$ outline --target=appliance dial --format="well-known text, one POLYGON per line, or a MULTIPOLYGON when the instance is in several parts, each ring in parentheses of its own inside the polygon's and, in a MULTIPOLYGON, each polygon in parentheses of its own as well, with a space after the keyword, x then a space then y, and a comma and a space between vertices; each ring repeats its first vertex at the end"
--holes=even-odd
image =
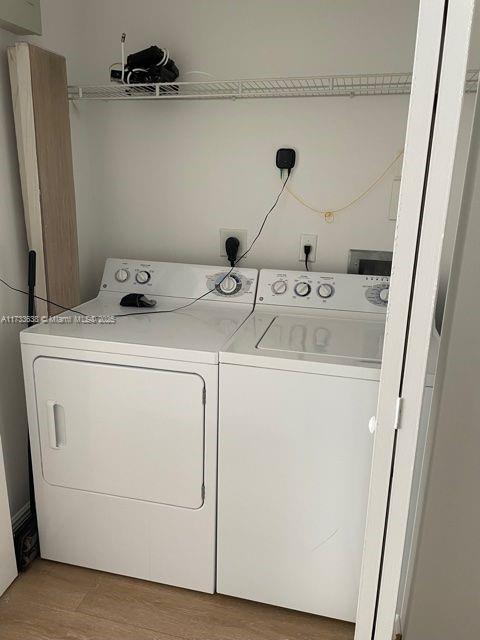
POLYGON ((271 289, 274 294, 278 295, 282 295, 286 293, 288 286, 287 288, 287 283, 283 280, 279 280, 275 282, 271 285, 271 289))
POLYGON ((129 271, 127 269, 121 268, 116 271, 115 275, 115 279, 119 282, 121 283, 125 282, 129 279, 130 275, 129 271))
POLYGON ((311 285, 306 282, 298 282, 295 286, 294 290, 295 294, 301 297, 305 297, 309 295, 311 291, 311 285))
POLYGON ((224 295, 233 295, 237 293, 241 290, 242 285, 240 280, 237 276, 233 275, 229 275, 222 280, 216 286, 217 291, 224 295))
POLYGON ((140 284, 144 284, 148 283, 151 277, 150 273, 146 271, 139 271, 136 275, 135 280, 136 278, 136 282, 140 284))
POLYGON ((317 291, 319 296, 320 297, 324 299, 330 298, 334 293, 334 289, 332 285, 327 283, 324 283, 319 286, 317 291))
POLYGON ((389 295, 389 284, 377 284, 372 286, 368 287, 365 294, 368 301, 373 304, 378 306, 385 307, 387 306, 389 295))

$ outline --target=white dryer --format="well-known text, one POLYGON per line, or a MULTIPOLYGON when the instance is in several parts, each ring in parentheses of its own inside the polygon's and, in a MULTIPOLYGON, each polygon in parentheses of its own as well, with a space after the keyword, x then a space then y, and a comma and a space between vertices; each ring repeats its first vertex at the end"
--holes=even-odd
POLYGON ((252 312, 258 273, 250 269, 237 269, 224 281, 226 270, 219 267, 109 259, 106 264, 99 293, 96 298, 78 308, 85 316, 70 312, 21 332, 21 338, 42 557, 63 562, 208 592, 215 589, 215 549, 218 399, 218 351, 252 312), (154 309, 122 308, 119 303, 124 294, 141 292, 158 302, 154 309), (89 316, 102 316, 107 322, 91 322, 89 316))
POLYGON ((389 284, 388 277, 261 270, 255 311, 220 354, 218 563, 217 590, 222 593, 354 622, 359 584, 373 441, 367 425, 376 410, 389 284))

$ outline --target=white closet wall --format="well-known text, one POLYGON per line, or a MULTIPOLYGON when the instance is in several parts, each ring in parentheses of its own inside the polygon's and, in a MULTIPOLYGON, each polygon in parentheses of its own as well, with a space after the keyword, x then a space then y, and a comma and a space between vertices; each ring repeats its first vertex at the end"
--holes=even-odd
MULTIPOLYGON (((372 98, 308 99, 171 103, 80 103, 71 109, 83 295, 94 294, 105 256, 112 255, 210 263, 219 263, 219 227, 246 228, 251 239, 281 185, 274 161, 276 147, 291 145, 298 149, 298 165, 291 186, 317 206, 337 208, 358 194, 382 171, 403 145, 408 96, 372 98)), ((55 21, 59 0, 46 0, 43 7, 46 36, 33 41, 63 52, 68 59, 70 82, 106 82, 109 65, 119 59, 119 36, 125 29, 128 49, 134 51, 154 43, 168 47, 182 71, 203 70, 219 78, 411 70, 417 12, 417 0, 400 3, 379 0, 343 5, 337 2, 250 0, 243 1, 141 0, 133 5, 125 0, 84 1, 78 13, 70 42, 66 32, 70 27, 48 32, 48 21, 55 21)), ((372 194, 329 225, 286 195, 246 265, 297 267, 300 233, 314 233, 319 235, 316 269, 346 271, 348 248, 391 249, 395 224, 387 219, 392 179, 399 175, 400 165, 372 194)))
MULTIPOLYGON (((276 147, 289 144, 298 148, 298 165, 291 185, 313 204, 336 208, 360 192, 386 165, 403 144, 408 97, 355 98, 159 104, 82 103, 71 110, 83 296, 94 294, 106 255, 219 263, 218 232, 219 227, 246 228, 251 238, 260 218, 272 201, 280 184, 272 163, 276 147)), ((119 59, 119 35, 126 30, 128 49, 132 52, 156 42, 169 48, 181 71, 202 70, 219 78, 410 70, 412 66, 418 1, 370 0, 344 4, 333 1, 223 0, 140 0, 134 5, 126 0, 84 0, 80 5, 72 0, 43 0, 44 36, 30 39, 67 56, 70 82, 107 82, 109 65, 119 59)), ((348 248, 391 249, 395 224, 387 219, 392 178, 400 172, 394 169, 385 181, 353 209, 340 215, 330 226, 286 196, 248 262, 252 266, 298 267, 298 245, 301 232, 319 234, 316 269, 345 270, 348 248)), ((456 224, 455 211, 459 203, 452 197, 453 214, 447 233, 440 296, 444 294, 456 224)), ((474 96, 466 96, 465 123, 468 128, 474 96)), ((455 193, 459 192, 464 173, 458 171, 455 193)))
MULTIPOLYGON (((5 61, 0 67, 0 147, 1 151, 0 172, 0 276, 18 287, 26 285, 28 255, 18 167, 17 154, 6 50, 14 41, 14 36, 0 28, 0 55, 5 61)), ((27 438, 27 421, 25 405, 18 333, 23 326, 14 324, 0 324, 0 360, 2 368, 0 376, 0 435, 3 445, 10 509, 13 515, 20 511, 28 501, 28 483, 26 446, 27 438)), ((0 285, 0 316, 27 313, 26 298, 0 285)))

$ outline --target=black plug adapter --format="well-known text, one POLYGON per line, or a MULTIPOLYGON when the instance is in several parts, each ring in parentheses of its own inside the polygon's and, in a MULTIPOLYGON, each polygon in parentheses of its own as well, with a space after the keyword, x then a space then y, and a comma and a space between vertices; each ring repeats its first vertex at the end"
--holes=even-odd
POLYGON ((237 259, 238 252, 240 244, 239 239, 233 236, 226 238, 225 245, 226 255, 231 267, 233 268, 237 259))
POLYGON ((290 148, 281 148, 277 150, 276 159, 276 166, 282 171, 287 168, 289 174, 295 165, 296 159, 296 153, 294 149, 290 148))
POLYGON ((304 254, 305 258, 305 267, 306 271, 309 271, 309 267, 308 264, 309 260, 308 259, 310 255, 312 250, 312 246, 308 244, 305 244, 303 247, 304 254))

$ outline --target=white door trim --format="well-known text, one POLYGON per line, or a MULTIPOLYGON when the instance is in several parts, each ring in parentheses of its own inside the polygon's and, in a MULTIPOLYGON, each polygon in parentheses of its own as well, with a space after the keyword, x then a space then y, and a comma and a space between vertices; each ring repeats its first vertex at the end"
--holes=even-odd
POLYGON ((355 640, 371 640, 375 620, 384 535, 388 506, 390 477, 395 440, 396 410, 400 396, 405 344, 408 326, 416 252, 425 192, 425 184, 429 161, 435 110, 439 62, 441 54, 444 26, 445 0, 421 0, 420 4, 410 106, 409 110, 395 240, 394 253, 382 364, 369 498, 355 636, 355 640))
POLYGON ((401 394, 404 399, 401 429, 397 433, 383 564, 374 639, 391 638, 398 596, 414 466, 430 342, 431 330, 434 319, 436 297, 444 232, 447 216, 463 99, 475 0, 457 0, 449 4, 445 33, 435 124, 417 260, 401 394))
POLYGON ((0 595, 5 591, 17 575, 17 571, 13 541, 13 537, 7 491, 2 444, 0 438, 0 595))

